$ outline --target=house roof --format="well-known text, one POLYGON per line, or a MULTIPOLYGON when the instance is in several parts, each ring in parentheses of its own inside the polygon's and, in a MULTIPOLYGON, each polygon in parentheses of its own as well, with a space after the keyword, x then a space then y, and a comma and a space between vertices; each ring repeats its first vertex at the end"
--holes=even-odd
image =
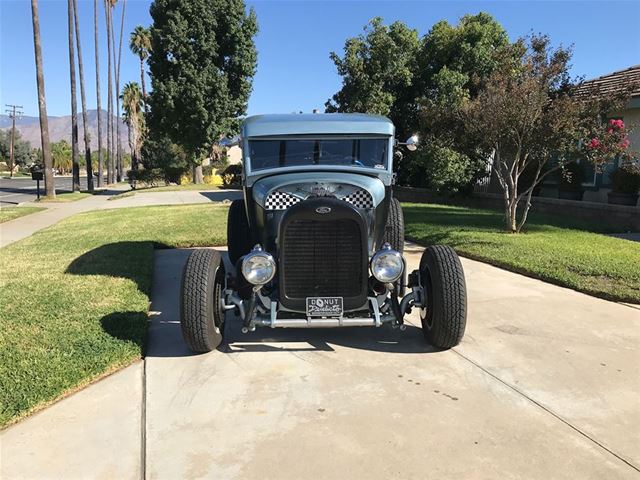
POLYGON ((640 96, 640 65, 635 65, 626 69, 618 71, 592 79, 586 80, 576 88, 576 95, 590 95, 588 94, 604 95, 618 93, 628 88, 632 88, 630 93, 632 97, 640 96))
POLYGON ((352 113, 332 113, 330 114, 277 114, 252 116, 245 119, 242 129, 242 137, 247 137, 310 134, 361 134, 394 135, 394 124, 386 117, 375 115, 352 113))

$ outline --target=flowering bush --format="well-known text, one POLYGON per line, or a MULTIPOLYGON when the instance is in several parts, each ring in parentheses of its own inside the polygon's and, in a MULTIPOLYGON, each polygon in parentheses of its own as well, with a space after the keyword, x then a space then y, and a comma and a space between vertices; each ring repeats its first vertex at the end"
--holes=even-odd
POLYGON ((628 150, 630 143, 628 136, 629 133, 622 119, 611 119, 609 122, 602 125, 595 131, 591 133, 583 143, 583 153, 586 158, 593 163, 596 167, 600 167, 612 159, 620 156, 623 160, 629 157, 628 150))

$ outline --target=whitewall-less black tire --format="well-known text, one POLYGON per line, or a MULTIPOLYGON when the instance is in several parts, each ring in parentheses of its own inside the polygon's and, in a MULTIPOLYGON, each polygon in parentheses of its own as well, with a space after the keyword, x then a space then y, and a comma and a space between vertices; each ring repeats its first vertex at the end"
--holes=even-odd
POLYGON ((220 252, 212 249, 197 249, 192 252, 188 259, 183 273, 181 299, 181 326, 183 337, 188 347, 196 353, 202 353, 214 350, 222 341, 223 337, 225 312, 222 306, 225 283, 225 271, 220 252))
POLYGON ((420 263, 420 274, 421 282, 426 291, 427 308, 420 309, 420 315, 425 339, 431 344, 439 348, 447 349, 456 346, 462 339, 466 328, 467 304, 466 284, 462 265, 458 256, 454 250, 448 246, 436 245, 427 248, 423 253, 420 263))

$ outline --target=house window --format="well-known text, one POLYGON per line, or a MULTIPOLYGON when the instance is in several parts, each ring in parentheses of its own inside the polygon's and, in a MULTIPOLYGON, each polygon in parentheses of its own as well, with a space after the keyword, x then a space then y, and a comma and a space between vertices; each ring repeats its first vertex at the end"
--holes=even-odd
MULTIPOLYGON (((613 172, 619 165, 619 159, 617 158, 613 158, 604 164, 601 168, 601 179, 600 186, 609 188, 611 185, 611 176, 613 172)), ((607 123, 611 120, 623 120, 623 117, 612 117, 607 119, 607 123)))
POLYGON ((591 163, 583 159, 581 159, 576 162, 580 165, 583 173, 583 179, 582 186, 592 187, 596 187, 596 180, 597 172, 595 166, 591 163))

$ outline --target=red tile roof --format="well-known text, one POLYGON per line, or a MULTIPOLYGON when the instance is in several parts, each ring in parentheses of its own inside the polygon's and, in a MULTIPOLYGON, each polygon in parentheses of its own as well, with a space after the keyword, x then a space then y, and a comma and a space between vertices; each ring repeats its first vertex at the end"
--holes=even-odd
POLYGON ((581 95, 594 94, 599 95, 617 93, 629 88, 631 88, 631 97, 640 96, 640 65, 635 65, 626 69, 618 71, 592 79, 585 81, 577 87, 576 94, 581 95))

